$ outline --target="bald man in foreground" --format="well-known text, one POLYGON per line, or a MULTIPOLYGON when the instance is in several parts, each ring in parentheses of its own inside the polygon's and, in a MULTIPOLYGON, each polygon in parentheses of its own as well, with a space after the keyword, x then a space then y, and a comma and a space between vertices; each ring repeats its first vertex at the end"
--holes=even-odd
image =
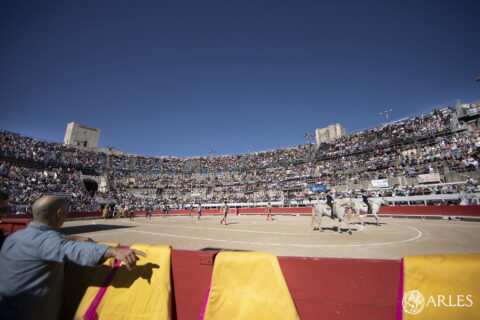
POLYGON ((68 204, 63 198, 52 196, 45 196, 35 202, 32 209, 33 215, 33 220, 26 229, 14 233, 5 240, 0 255, 0 319, 57 319, 62 300, 64 262, 71 262, 85 266, 95 266, 108 258, 113 257, 124 262, 127 268, 131 271, 136 265, 137 255, 146 256, 143 252, 131 249, 119 248, 88 242, 73 241, 66 238, 58 229, 63 223, 68 211, 68 204))

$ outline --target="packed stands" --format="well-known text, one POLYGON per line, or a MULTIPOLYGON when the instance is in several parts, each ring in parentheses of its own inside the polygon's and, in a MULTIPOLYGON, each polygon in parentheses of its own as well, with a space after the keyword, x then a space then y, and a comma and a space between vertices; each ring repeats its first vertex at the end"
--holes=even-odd
POLYGON ((157 207, 163 202, 167 202, 171 208, 183 208, 193 203, 214 204, 227 200, 232 203, 253 203, 273 201, 286 205, 299 205, 323 197, 309 188, 316 185, 323 185, 336 191, 337 196, 355 196, 355 190, 368 189, 376 196, 400 196, 472 193, 478 191, 480 136, 480 129, 460 129, 451 124, 459 122, 456 108, 446 108, 424 115, 390 123, 374 128, 354 133, 321 145, 309 144, 268 151, 234 155, 180 158, 174 157, 147 157, 104 150, 65 146, 57 143, 42 141, 5 131, 0 131, 0 174, 2 185, 10 190, 13 204, 17 206, 17 211, 28 210, 28 206, 42 194, 50 193, 66 195, 70 198, 74 211, 91 211, 106 203, 126 204, 134 208, 157 207), (388 182, 388 188, 376 188, 372 182, 383 179, 388 182), (422 184, 432 174, 439 181, 429 180, 430 184, 422 184), (94 181, 95 188, 85 181, 94 181))

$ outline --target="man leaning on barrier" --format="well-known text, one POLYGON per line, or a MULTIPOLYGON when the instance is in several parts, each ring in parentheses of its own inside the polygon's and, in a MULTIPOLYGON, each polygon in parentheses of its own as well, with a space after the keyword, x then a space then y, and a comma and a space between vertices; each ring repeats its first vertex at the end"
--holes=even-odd
POLYGON ((88 241, 90 238, 76 237, 77 241, 67 239, 58 229, 63 223, 68 211, 68 203, 62 198, 54 196, 44 196, 35 202, 32 209, 33 213, 33 220, 26 229, 14 233, 5 240, 0 255, 0 318, 5 319, 57 319, 61 304, 62 296, 64 262, 73 262, 80 265, 89 266, 94 266, 108 258, 113 257, 124 262, 127 268, 131 271, 136 265, 138 255, 146 256, 143 252, 131 249, 113 247, 88 241))

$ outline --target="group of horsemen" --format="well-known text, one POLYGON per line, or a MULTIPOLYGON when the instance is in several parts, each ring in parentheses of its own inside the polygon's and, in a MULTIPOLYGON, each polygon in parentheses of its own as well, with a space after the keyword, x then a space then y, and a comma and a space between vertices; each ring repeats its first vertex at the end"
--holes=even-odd
POLYGON ((129 210, 128 206, 123 206, 125 207, 120 206, 118 209, 116 208, 112 210, 111 206, 109 205, 105 205, 102 211, 102 216, 104 219, 111 218, 122 218, 129 217, 133 214, 133 210, 129 210))
POLYGON ((312 211, 312 222, 313 230, 323 231, 321 224, 321 217, 326 216, 334 220, 338 219, 339 223, 337 228, 339 232, 341 232, 340 225, 342 221, 347 225, 348 231, 351 234, 349 222, 351 216, 345 219, 346 212, 351 213, 355 216, 358 217, 362 225, 364 225, 364 220, 360 213, 365 212, 374 216, 376 220, 376 224, 379 225, 378 213, 380 206, 386 201, 382 198, 374 199, 370 199, 370 194, 362 189, 361 192, 362 201, 357 201, 353 198, 334 199, 331 190, 326 190, 326 204, 321 203, 315 204, 312 211))
MULTIPOLYGON (((128 206, 127 205, 123 206, 119 206, 118 209, 116 208, 112 210, 111 206, 107 204, 103 207, 102 212, 102 216, 104 219, 113 218, 127 218, 133 219, 135 215, 135 210, 130 210, 128 206)), ((152 214, 152 209, 148 206, 145 211, 146 211, 146 216, 150 218, 152 214)), ((166 210, 168 213, 168 209, 164 209, 164 215, 166 210)))
MULTIPOLYGON (((378 212, 380 207, 384 202, 384 198, 371 199, 368 192, 361 190, 362 201, 357 201, 353 198, 347 198, 335 199, 332 195, 332 190, 326 190, 326 202, 315 204, 312 211, 312 222, 313 230, 323 231, 321 223, 322 217, 325 216, 334 220, 338 219, 338 224, 337 231, 342 232, 339 225, 343 222, 347 225, 348 231, 351 235, 349 221, 352 215, 348 215, 348 219, 345 218, 346 212, 353 213, 354 216, 358 217, 363 226, 364 220, 360 213, 363 211, 374 216, 376 220, 376 224, 379 225, 378 212)), ((127 205, 121 206, 113 211, 110 205, 105 205, 102 211, 102 216, 104 219, 111 218, 122 218, 129 217, 132 221, 135 215, 134 210, 130 210, 127 205)), ((228 213, 228 206, 226 202, 220 211, 225 215, 222 221, 226 224, 226 217, 228 213)), ((168 205, 163 205, 162 210, 165 218, 168 214, 168 205)), ((146 208, 146 215, 149 219, 152 214, 152 208, 146 208)), ((267 219, 271 216, 271 206, 269 202, 267 209, 268 214, 267 219)), ((199 204, 198 214, 200 219, 202 210, 199 204)), ((192 215, 193 209, 193 205, 190 208, 190 215, 192 215)))

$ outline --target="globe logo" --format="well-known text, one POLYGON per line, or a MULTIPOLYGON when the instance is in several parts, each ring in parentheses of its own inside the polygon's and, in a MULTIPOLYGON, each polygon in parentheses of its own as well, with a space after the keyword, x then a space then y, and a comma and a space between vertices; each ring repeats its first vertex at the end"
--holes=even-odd
POLYGON ((404 311, 409 314, 416 314, 420 313, 423 309, 425 305, 425 299, 421 292, 417 290, 411 290, 413 291, 406 292, 403 297, 402 303, 404 311))

